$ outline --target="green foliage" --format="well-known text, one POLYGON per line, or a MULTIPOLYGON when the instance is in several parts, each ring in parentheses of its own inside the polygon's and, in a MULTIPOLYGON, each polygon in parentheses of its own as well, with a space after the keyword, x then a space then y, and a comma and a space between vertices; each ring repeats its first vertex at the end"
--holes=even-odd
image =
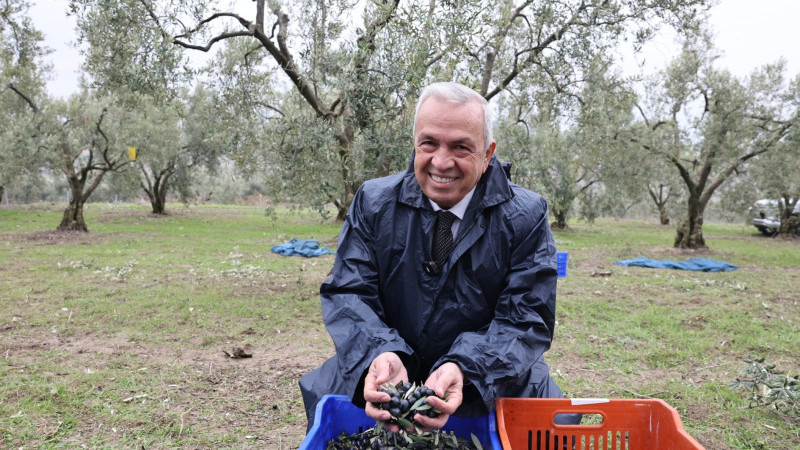
POLYGON ((144 26, 149 12, 143 2, 132 0, 105 1, 101 0, 70 0, 68 7, 69 13, 76 18, 78 34, 77 44, 85 57, 84 69, 90 77, 90 86, 107 95, 114 94, 124 103, 130 99, 135 104, 137 95, 149 95, 159 101, 164 101, 176 95, 176 88, 191 72, 186 67, 187 63, 180 49, 172 44, 172 40, 157 28, 144 26))
MULTIPOLYGON (((222 46, 209 69, 210 80, 225 99, 219 107, 232 144, 232 158, 241 164, 270 174, 276 182, 269 189, 277 196, 301 199, 322 209, 323 204, 334 203, 341 219, 354 193, 364 180, 406 167, 409 153, 410 109, 422 84, 449 78, 471 86, 490 99, 507 90, 513 93, 553 91, 570 96, 584 88, 588 65, 631 31, 640 43, 664 22, 692 28, 699 20, 706 2, 699 0, 623 4, 568 2, 563 4, 531 3, 514 8, 509 4, 492 0, 455 5, 449 2, 367 3, 301 1, 290 4, 260 0, 234 11, 220 2, 138 2, 148 7, 147 14, 130 12, 133 27, 141 27, 145 36, 156 28, 181 48, 208 51, 222 46)), ((101 9, 106 20, 125 2, 118 0, 101 9)))
POLYGON ((624 202, 636 197, 631 193, 642 190, 635 183, 641 166, 627 163, 635 156, 626 135, 626 129, 630 127, 633 92, 611 71, 611 62, 598 57, 582 68, 587 72, 580 91, 571 96, 564 97, 555 92, 534 92, 535 85, 527 95, 509 97, 502 105, 504 113, 497 131, 498 155, 513 162, 513 181, 543 194, 547 199, 557 227, 565 228, 568 218, 574 215, 575 203, 579 200, 581 217, 592 220, 615 209, 624 208, 624 202), (534 106, 526 104, 535 98, 534 106))
POLYGON ((35 187, 41 186, 42 180, 37 172, 41 162, 41 155, 33 137, 37 134, 34 106, 40 103, 44 95, 45 79, 50 68, 44 59, 50 51, 43 44, 43 35, 34 25, 28 15, 29 3, 23 0, 8 0, 0 6, 0 188, 6 193, 0 196, 1 203, 6 195, 11 201, 24 201, 37 198, 35 187))

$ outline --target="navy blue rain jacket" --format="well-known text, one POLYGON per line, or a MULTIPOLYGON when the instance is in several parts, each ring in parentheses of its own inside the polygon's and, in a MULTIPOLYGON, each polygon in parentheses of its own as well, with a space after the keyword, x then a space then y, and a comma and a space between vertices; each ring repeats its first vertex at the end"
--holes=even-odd
POLYGON ((372 360, 383 352, 397 352, 403 361, 411 379, 424 381, 431 370, 450 360, 462 368, 469 389, 478 394, 483 412, 492 409, 497 396, 560 396, 560 391, 541 394, 542 387, 528 386, 532 372, 544 366, 544 377, 550 379, 541 356, 549 348, 554 330, 556 291, 556 246, 547 222, 547 206, 544 197, 511 183, 494 156, 480 181, 455 238, 455 246, 440 275, 429 275, 423 268, 423 262, 430 261, 435 216, 414 175, 413 166, 406 172, 366 182, 356 194, 341 231, 332 274, 321 287, 322 311, 325 324, 335 344, 337 355, 301 381, 307 408, 313 408, 306 391, 325 387, 348 394, 355 403, 363 403, 363 377, 372 360), (508 390, 511 385, 524 386, 513 393, 508 390))

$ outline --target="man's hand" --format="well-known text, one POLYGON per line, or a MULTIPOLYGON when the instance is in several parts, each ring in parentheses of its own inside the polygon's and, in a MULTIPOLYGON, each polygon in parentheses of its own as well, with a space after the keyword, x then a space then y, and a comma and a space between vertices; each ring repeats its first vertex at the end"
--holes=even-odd
POLYGON ((392 352, 386 352, 377 356, 371 363, 365 379, 363 396, 366 402, 365 411, 368 416, 379 421, 387 421, 392 417, 389 411, 380 409, 374 406, 372 402, 381 403, 386 402, 390 400, 390 395, 386 393, 378 391, 379 387, 388 382, 394 384, 408 381, 407 370, 403 365, 398 355, 392 352))
POLYGON ((442 412, 437 418, 430 418, 421 414, 416 414, 414 419, 426 429, 438 429, 444 427, 450 415, 456 411, 463 401, 463 388, 464 378, 463 373, 458 365, 449 361, 435 369, 431 374, 425 383, 425 385, 434 390, 437 395, 441 397, 447 394, 446 400, 443 400, 432 396, 428 397, 428 403, 434 408, 442 412))

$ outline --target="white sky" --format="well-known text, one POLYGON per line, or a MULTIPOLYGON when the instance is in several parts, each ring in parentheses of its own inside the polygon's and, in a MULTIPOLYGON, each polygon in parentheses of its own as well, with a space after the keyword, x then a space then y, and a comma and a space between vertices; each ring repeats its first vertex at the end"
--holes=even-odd
MULTIPOLYGON (((715 46, 725 53, 718 66, 726 68, 738 76, 746 76, 756 67, 777 61, 781 56, 787 60, 789 77, 800 73, 800 34, 795 27, 800 14, 800 0, 722 0, 712 11, 711 24, 716 35, 715 46)), ((69 45, 75 40, 73 19, 65 16, 67 0, 32 0, 31 13, 35 26, 44 33, 47 46, 54 50, 50 58, 53 65, 53 77, 48 83, 48 89, 55 97, 66 97, 77 90, 81 57, 75 48, 69 45)), ((645 59, 649 68, 660 68, 676 54, 676 46, 672 37, 664 35, 657 38, 645 48, 645 59)))

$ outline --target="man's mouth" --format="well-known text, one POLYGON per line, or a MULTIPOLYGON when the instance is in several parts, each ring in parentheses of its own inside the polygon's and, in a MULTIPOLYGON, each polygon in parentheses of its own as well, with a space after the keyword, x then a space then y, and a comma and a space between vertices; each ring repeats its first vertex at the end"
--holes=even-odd
POLYGON ((443 177, 431 174, 431 177, 435 182, 440 183, 448 183, 455 180, 457 178, 443 177))

